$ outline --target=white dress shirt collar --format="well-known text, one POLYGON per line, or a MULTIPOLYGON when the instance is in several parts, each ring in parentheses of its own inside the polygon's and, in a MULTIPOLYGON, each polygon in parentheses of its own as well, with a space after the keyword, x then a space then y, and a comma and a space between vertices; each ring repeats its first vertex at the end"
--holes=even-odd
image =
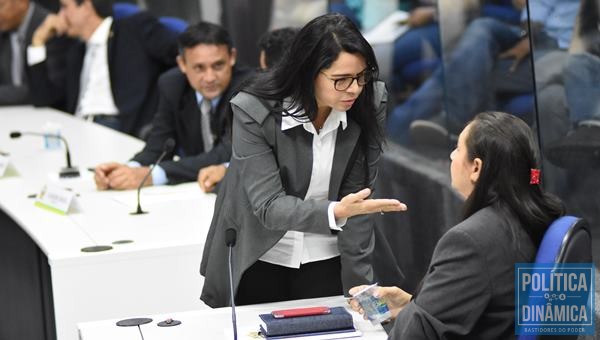
MULTIPOLYGON (((337 111, 332 109, 323 126, 320 133, 326 133, 338 128, 341 123, 342 125, 342 129, 346 130, 347 124, 347 113, 344 111, 337 111)), ((282 120, 281 127, 282 131, 283 131, 302 125, 306 131, 313 133, 317 133, 311 121, 301 120, 293 116, 282 116, 282 120)), ((304 113, 304 110, 299 110, 296 114, 301 117, 304 113)))
POLYGON ((99 25, 86 43, 88 45, 93 44, 102 45, 107 43, 111 29, 112 24, 113 22, 113 18, 109 16, 104 19, 100 25, 99 25))

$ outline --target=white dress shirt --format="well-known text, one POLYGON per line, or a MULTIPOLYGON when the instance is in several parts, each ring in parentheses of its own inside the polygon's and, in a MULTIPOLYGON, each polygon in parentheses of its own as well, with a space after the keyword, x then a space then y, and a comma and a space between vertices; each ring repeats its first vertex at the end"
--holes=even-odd
POLYGON ((84 117, 95 114, 112 115, 117 115, 118 111, 112 94, 108 61, 108 40, 111 30, 113 20, 112 17, 107 17, 100 24, 86 43, 86 50, 80 80, 80 84, 79 99, 76 112, 76 116, 84 117))
MULTIPOLYGON (((332 110, 318 134, 312 122, 302 122, 290 116, 283 116, 281 126, 282 131, 302 125, 305 130, 313 135, 313 157, 311 177, 308 189, 304 200, 327 200, 338 128, 341 124, 344 130, 347 126, 347 119, 346 112, 332 110)), ((301 264, 324 260, 339 256, 339 251, 337 245, 337 236, 293 231, 288 231, 279 242, 263 255, 259 260, 266 262, 291 268, 299 268, 301 264)), ((346 223, 347 219, 335 220, 333 209, 338 202, 331 202, 328 209, 329 229, 341 231, 341 227, 346 223)))
MULTIPOLYGON (((106 17, 94 32, 86 44, 86 51, 83 64, 80 81, 79 98, 76 113, 76 115, 81 117, 94 114, 114 115, 118 114, 118 109, 115 104, 112 94, 108 62, 108 51, 107 46, 113 20, 112 17, 106 17)), ((27 61, 30 66, 46 61, 47 56, 46 46, 28 46, 27 51, 27 61)))

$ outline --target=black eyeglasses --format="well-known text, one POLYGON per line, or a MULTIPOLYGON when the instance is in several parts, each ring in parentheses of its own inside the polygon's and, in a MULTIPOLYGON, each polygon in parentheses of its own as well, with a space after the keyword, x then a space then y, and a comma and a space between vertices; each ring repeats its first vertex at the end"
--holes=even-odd
POLYGON ((358 86, 363 86, 371 81, 373 78, 374 71, 370 69, 366 69, 353 77, 345 77, 333 79, 323 72, 321 72, 326 78, 334 82, 334 88, 338 91, 344 91, 348 89, 356 79, 358 86))

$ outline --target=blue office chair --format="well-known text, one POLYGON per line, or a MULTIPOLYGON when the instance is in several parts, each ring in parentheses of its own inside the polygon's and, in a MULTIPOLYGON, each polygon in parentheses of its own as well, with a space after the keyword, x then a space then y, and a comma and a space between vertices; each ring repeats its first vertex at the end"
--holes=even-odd
POLYGON ((141 11, 140 7, 134 4, 130 3, 114 3, 113 6, 113 18, 116 20, 124 18, 135 14, 141 11))
MULTIPOLYGON (((540 264, 555 263, 592 263, 591 238, 591 234, 587 222, 583 219, 572 216, 563 216, 554 221, 545 233, 537 253, 535 262, 540 264)), ((517 340, 526 340, 559 339, 564 340, 571 339, 576 340, 578 335, 566 336, 528 336, 520 335, 517 340)))
POLYGON ((163 17, 159 17, 159 22, 175 33, 181 33, 186 30, 189 25, 188 22, 178 17, 162 16, 163 17))

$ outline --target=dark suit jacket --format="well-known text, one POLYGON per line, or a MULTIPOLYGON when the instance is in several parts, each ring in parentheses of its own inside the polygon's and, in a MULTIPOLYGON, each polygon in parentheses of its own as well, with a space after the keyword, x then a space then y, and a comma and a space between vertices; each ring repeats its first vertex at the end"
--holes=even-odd
POLYGON ((514 339, 515 303, 515 288, 514 263, 534 262, 537 249, 516 218, 511 212, 496 205, 484 208, 448 231, 437 244, 421 290, 412 301, 398 315, 391 333, 390 339, 514 339))
MULTIPOLYGON (((139 13, 113 22, 108 42, 108 60, 111 86, 115 103, 119 111, 119 117, 123 132, 135 135, 141 127, 150 122, 157 108, 158 99, 156 83, 159 75, 167 69, 175 65, 177 52, 176 33, 169 30, 146 12, 139 13)), ((31 66, 32 90, 36 105, 47 106, 60 106, 63 101, 65 107, 58 107, 68 112, 74 113, 78 102, 80 87, 80 79, 85 53, 85 42, 73 41, 67 52, 64 82, 58 83, 48 77, 48 65, 55 57, 48 54, 47 61, 31 66)))
POLYGON ((49 12, 44 8, 32 2, 29 4, 34 7, 29 25, 26 29, 25 38, 22 54, 24 68, 22 78, 23 82, 21 86, 14 86, 12 83, 11 71, 12 61, 12 50, 9 31, 0 33, 0 105, 19 105, 31 103, 26 68, 27 63, 26 58, 26 46, 30 45, 33 34, 36 29, 45 19, 49 12))
MULTIPOLYGON (((304 200, 310 181, 312 166, 312 136, 300 126, 285 131, 281 131, 281 115, 269 112, 259 99, 242 91, 232 99, 233 117, 233 145, 231 162, 217 197, 213 218, 205 245, 200 272, 205 278, 201 299, 211 307, 222 307, 230 304, 227 268, 228 251, 225 245, 225 230, 229 228, 237 229, 237 239, 233 259, 234 264, 233 281, 235 291, 243 273, 290 230, 331 235, 327 212, 330 201, 337 201, 346 195, 367 187, 372 188, 376 177, 380 150, 375 141, 371 140, 368 148, 363 148, 359 142, 361 128, 349 115, 346 129, 338 128, 329 189, 328 200, 304 200)), ((373 279, 371 256, 374 245, 373 219, 368 215, 350 218, 341 232, 337 233, 342 269, 342 282, 345 291, 358 284, 370 283, 373 279)), ((383 82, 374 83, 375 89, 376 111, 373 115, 383 129, 387 98, 387 94, 383 82)))
POLYGON ((199 170, 203 167, 214 164, 219 164, 230 161, 231 155, 231 144, 228 132, 226 114, 232 94, 235 88, 248 73, 244 70, 235 69, 230 85, 222 95, 218 105, 211 118, 211 129, 216 138, 214 148, 205 154, 202 136, 201 115, 194 90, 189 84, 185 75, 177 68, 173 68, 160 77, 158 83, 160 98, 157 112, 153 120, 150 135, 143 150, 132 159, 144 165, 148 165, 154 163, 162 152, 164 143, 168 138, 172 138, 176 141, 174 151, 161 162, 160 166, 164 169, 171 184, 188 181, 195 181, 199 170), (177 161, 172 160, 176 153, 181 158, 177 161))

